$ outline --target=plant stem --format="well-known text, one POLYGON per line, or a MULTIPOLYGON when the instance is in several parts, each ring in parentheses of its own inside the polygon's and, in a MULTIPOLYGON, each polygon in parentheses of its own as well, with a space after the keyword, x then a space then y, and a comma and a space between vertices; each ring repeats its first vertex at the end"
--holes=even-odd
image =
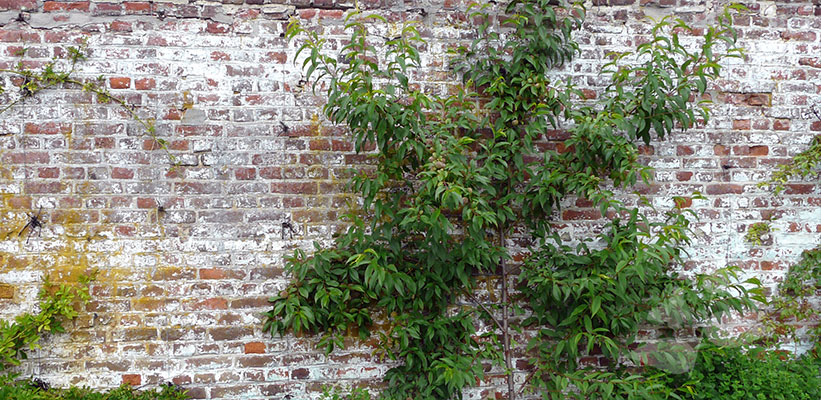
MULTIPOLYGON (((508 396, 508 400, 515 400, 515 394, 513 376, 513 371, 511 363, 511 352, 509 328, 508 291, 508 281, 506 260, 504 253, 500 259, 502 279, 501 289, 502 293, 502 330, 505 364, 507 376, 508 396)), ((500 226, 499 231, 500 246, 505 249, 505 235, 504 228, 500 226)))

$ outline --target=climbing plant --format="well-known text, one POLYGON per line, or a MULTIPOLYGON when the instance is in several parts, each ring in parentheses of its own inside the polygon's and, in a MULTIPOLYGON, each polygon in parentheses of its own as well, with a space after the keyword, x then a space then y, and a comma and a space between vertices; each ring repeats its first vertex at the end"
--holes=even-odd
MULTIPOLYGON (((111 93, 105 86, 102 74, 95 79, 85 79, 77 76, 79 71, 79 64, 87 59, 87 52, 84 45, 79 47, 67 46, 65 57, 56 57, 39 68, 31 68, 29 63, 23 60, 27 51, 24 47, 18 51, 19 61, 8 68, 0 68, 0 74, 6 74, 16 79, 11 80, 13 91, 8 88, 4 80, 0 80, 0 94, 9 94, 7 103, 0 107, 0 115, 42 92, 51 89, 67 89, 73 87, 78 88, 87 93, 94 95, 99 103, 103 104, 108 103, 116 104, 144 129, 145 133, 155 141, 157 148, 164 150, 172 163, 176 165, 178 161, 175 156, 171 154, 167 146, 167 141, 157 135, 154 120, 143 118, 137 113, 137 108, 123 99, 111 93)), ((6 132, 0 132, 0 136, 8 135, 6 132)))
POLYGON ((821 246, 803 252, 798 263, 792 265, 770 301, 768 309, 762 315, 762 320, 764 331, 761 340, 763 344, 774 347, 784 342, 791 342, 796 343, 802 340, 798 333, 799 328, 807 327, 806 335, 803 339, 811 341, 813 357, 821 358, 821 327, 816 319, 818 312, 818 307, 813 305, 812 298, 821 286, 821 246))
MULTIPOLYGON (((90 300, 89 285, 95 276, 80 275, 77 285, 66 284, 56 285, 52 283, 46 278, 43 285, 38 294, 39 303, 39 310, 36 314, 26 313, 17 316, 14 321, 0 320, 0 373, 7 373, 11 367, 20 365, 21 361, 26 359, 28 350, 39 348, 39 343, 43 335, 47 334, 64 332, 64 322, 72 320, 78 316, 78 312, 75 308, 77 302, 83 306, 90 300)), ((13 378, 12 374, 0 375, 0 384, 5 384, 13 378)))
POLYGON ((471 6, 468 17, 477 23, 476 40, 454 51, 454 71, 463 79, 444 94, 427 93, 411 80, 423 68, 422 39, 413 22, 389 30, 388 37, 370 33, 371 24, 388 23, 377 15, 348 14, 345 28, 352 34, 336 55, 324 49, 326 38, 293 20, 286 36, 302 41, 299 50, 308 79, 329 93, 324 113, 331 122, 349 127, 357 153, 374 146, 375 167, 362 169, 350 181, 350 189, 361 196, 360 208, 349 215, 350 226, 329 249, 316 245, 312 255, 298 249, 285 265, 294 282, 272 298, 263 329, 275 336, 289 331, 321 334, 318 345, 329 352, 344 345, 344 336, 378 337, 379 353, 399 364, 386 372, 381 399, 461 399, 463 389, 487 378, 483 362, 491 361, 507 379, 507 398, 513 399, 523 390, 536 390, 546 398, 638 398, 660 394, 652 380, 631 370, 644 356, 631 353, 640 328, 665 323, 689 325, 754 307, 754 298, 761 299, 757 280, 739 284, 735 267, 687 278, 674 272, 690 239, 688 198, 675 198, 676 208, 659 211, 663 219, 648 217, 652 207, 639 196, 637 204, 621 201, 616 193, 651 180, 652 170, 639 161, 638 143, 664 137, 706 121, 710 112, 702 98, 711 80, 718 78, 723 58, 740 56, 729 8, 701 36, 699 46, 684 46, 679 36, 695 34, 682 20, 662 19, 633 53, 612 54, 602 73, 612 81, 595 100, 589 100, 560 70, 580 49, 571 34, 581 27, 585 11, 577 6, 554 6, 550 0, 510 1, 501 13, 491 4, 471 6), (599 235, 569 244, 552 225, 556 211, 571 197, 586 199, 607 221, 599 235), (530 369, 526 385, 514 386, 514 331, 525 328, 530 369), (486 277, 492 277, 501 297, 488 302, 480 297, 486 277), (597 357, 606 368, 594 368, 578 362, 583 356, 597 357), (522 262, 514 262, 513 253, 528 254, 522 262))

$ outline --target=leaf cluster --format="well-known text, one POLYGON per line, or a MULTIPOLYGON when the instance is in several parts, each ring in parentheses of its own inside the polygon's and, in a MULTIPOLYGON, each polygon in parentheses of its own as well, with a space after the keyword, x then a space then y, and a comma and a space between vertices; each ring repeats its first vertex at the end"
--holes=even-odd
POLYGON ((749 243, 757 246, 761 245, 763 237, 771 232, 771 226, 769 222, 757 222, 749 226, 746 234, 745 235, 745 240, 749 243))
POLYGON ((38 295, 40 311, 35 314, 25 313, 16 317, 13 322, 5 320, 0 320, 0 372, 3 372, 14 366, 20 365, 21 361, 27 358, 27 351, 39 348, 39 342, 43 335, 54 333, 61 333, 65 331, 64 322, 76 318, 78 314, 77 304, 83 305, 89 301, 89 283, 93 280, 93 276, 80 276, 78 285, 62 284, 57 286, 49 281, 47 276, 38 295))

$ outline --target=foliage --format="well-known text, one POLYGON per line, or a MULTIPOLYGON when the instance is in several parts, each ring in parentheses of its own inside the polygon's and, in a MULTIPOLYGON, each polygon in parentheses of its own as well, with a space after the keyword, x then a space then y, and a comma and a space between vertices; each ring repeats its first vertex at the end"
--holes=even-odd
POLYGON ((359 388, 354 388, 351 392, 347 394, 343 394, 339 389, 332 390, 328 388, 325 388, 321 400, 371 400, 370 394, 367 390, 359 388))
POLYGON ((790 163, 779 166, 770 179, 759 184, 760 187, 769 187, 777 196, 785 190, 790 179, 797 178, 803 179, 809 176, 814 177, 818 176, 816 168, 821 162, 821 136, 815 136, 811 141, 808 148, 794 157, 790 163))
POLYGON ((769 303, 770 309, 762 316, 762 322, 766 330, 764 340, 767 345, 774 346, 785 340, 798 341, 797 330, 803 323, 814 323, 809 332, 809 337, 814 347, 813 354, 817 357, 821 356, 821 327, 817 320, 818 310, 814 308, 810 300, 821 286, 821 247, 802 252, 801 260, 790 268, 785 278, 779 285, 778 290, 769 303))
POLYGON ((679 42, 679 34, 693 32, 682 20, 662 19, 635 53, 615 54, 602 72, 613 81, 595 101, 584 101, 583 93, 570 83, 549 73, 572 59, 578 48, 571 33, 581 26, 584 9, 551 5, 549 0, 510 1, 499 26, 489 4, 471 9, 470 19, 478 22, 478 37, 470 46, 456 50, 454 68, 465 80, 444 95, 425 93, 409 80, 422 66, 419 48, 424 44, 414 24, 408 23, 388 38, 369 34, 367 22, 382 18, 351 13, 346 20, 351 37, 336 56, 324 52, 324 38, 292 21, 287 36, 305 38, 296 55, 305 54, 306 77, 329 92, 324 112, 331 122, 349 127, 357 153, 375 144, 375 167, 356 173, 350 188, 362 197, 362 210, 350 215, 351 227, 329 248, 316 247, 312 256, 298 249, 285 265, 294 282, 273 298, 263 329, 274 335, 290 331, 322 334, 319 345, 329 351, 342 346, 345 334, 366 338, 376 331, 382 356, 402 362, 387 372, 381 399, 461 399, 462 389, 486 377, 482 361, 491 360, 508 376, 508 398, 514 398, 511 332, 515 324, 537 332, 530 345, 534 369, 527 382, 547 398, 635 398, 651 395, 658 384, 631 371, 623 361, 641 326, 654 323, 690 324, 749 309, 760 295, 759 282, 736 283, 736 268, 688 279, 673 272, 689 239, 689 212, 682 198, 661 223, 648 216, 649 205, 630 207, 617 200, 612 189, 626 190, 651 178, 651 169, 639 163, 637 142, 673 134, 708 118, 708 109, 701 99, 709 82, 719 76, 721 59, 740 55, 728 9, 701 37, 701 44, 695 51, 679 42), (565 245, 551 226, 551 218, 569 195, 586 199, 607 218, 607 226, 598 237, 575 246, 565 245), (509 236, 531 241, 518 280, 519 295, 514 294, 509 236), (486 304, 475 299, 479 276, 497 276, 502 295, 498 302, 486 304), (609 366, 606 370, 579 369, 579 356, 604 356, 609 366), (545 141, 548 132, 565 131, 567 139, 558 144, 545 141), (489 323, 489 327, 476 326, 478 317, 489 323), (514 312, 527 316, 512 322, 514 312))
POLYGON ((757 246, 761 245, 763 236, 768 235, 771 231, 771 227, 769 222, 757 222, 749 226, 746 234, 745 235, 745 240, 749 243, 757 246))
POLYGON ((168 384, 154 390, 137 390, 126 384, 106 392, 94 391, 90 389, 73 387, 69 389, 61 389, 43 388, 43 383, 23 380, 8 383, 0 387, 0 398, 7 400, 184 400, 189 398, 182 389, 174 385, 168 384))
MULTIPOLYGON (((621 381, 620 371, 603 372, 581 367, 578 362, 580 356, 595 354, 593 349, 598 348, 607 359, 617 362, 625 356, 642 365, 646 363, 648 357, 668 357, 676 351, 647 353, 629 352, 640 328, 645 325, 680 327, 693 325, 701 321, 754 307, 752 296, 764 302, 759 290, 750 290, 737 283, 740 269, 729 267, 708 275, 698 275, 692 280, 684 279, 668 269, 671 261, 680 261, 680 246, 689 242, 685 232, 688 223, 680 213, 668 213, 668 222, 652 223, 634 209, 625 220, 617 218, 609 223, 610 232, 599 236, 605 248, 593 250, 582 243, 575 249, 547 244, 530 259, 520 279, 528 285, 521 293, 530 303, 533 312, 524 324, 542 327, 528 347, 536 352, 531 383, 558 398, 612 398, 614 389, 624 391, 627 387, 613 388, 617 385, 632 387, 639 383, 647 388, 648 383, 621 381), (653 243, 643 241, 655 226, 659 230, 653 243), (564 393, 571 383, 579 386, 578 392, 564 393)), ((758 285, 757 281, 746 281, 758 285)))
POLYGON ((733 400, 761 399, 774 400, 808 400, 821 398, 821 377, 818 372, 818 366, 813 359, 806 357, 794 359, 785 354, 756 347, 747 348, 738 345, 722 346, 712 343, 704 343, 700 348, 694 370, 686 374, 672 375, 665 375, 668 390, 676 392, 684 399, 703 400, 710 399, 733 400))
MULTIPOLYGON (((88 58, 84 47, 69 47, 65 50, 69 53, 67 59, 63 62, 57 57, 47 63, 39 70, 30 69, 22 59, 26 53, 26 49, 21 49, 18 54, 21 60, 9 68, 0 68, 0 73, 7 73, 19 78, 15 84, 19 86, 19 91, 15 99, 0 109, 0 115, 32 97, 45 90, 68 86, 78 87, 84 92, 90 93, 96 97, 98 102, 103 103, 113 102, 121 107, 131 118, 142 126, 144 130, 166 153, 172 163, 176 164, 178 161, 174 155, 169 152, 167 145, 167 141, 157 136, 154 121, 150 119, 144 119, 139 116, 134 106, 111 93, 104 85, 104 79, 102 75, 94 79, 84 80, 76 76, 78 64, 88 58), (64 66, 67 62, 67 68, 59 68, 64 66)), ((5 93, 7 89, 0 80, 0 94, 5 93)))
POLYGON ((83 276, 79 277, 79 285, 62 284, 58 287, 50 282, 47 276, 38 295, 40 302, 39 312, 35 314, 27 313, 17 316, 13 322, 0 319, 0 372, 4 372, 13 366, 20 365, 21 360, 27 359, 26 350, 39 348, 39 341, 45 333, 63 333, 65 329, 63 325, 64 321, 74 319, 78 314, 75 308, 75 303, 86 304, 89 300, 89 283, 93 280, 93 276, 83 276))
MULTIPOLYGON (((26 351, 39 348, 39 342, 46 333, 61 333, 65 331, 64 322, 72 320, 78 316, 77 305, 84 305, 90 300, 89 285, 94 279, 94 273, 90 276, 82 275, 78 277, 78 283, 74 285, 65 283, 58 286, 50 281, 47 275, 38 295, 40 311, 35 314, 27 313, 17 316, 13 323, 0 319, 0 354, 3 358, 0 362, 0 372, 7 372, 11 367, 20 365, 21 361, 27 358, 26 351)), ((99 392, 85 388, 53 389, 40 380, 15 380, 17 374, 8 373, 0 376, 0 399, 17 400, 182 400, 188 398, 182 390, 173 385, 166 385, 158 390, 137 391, 126 385, 107 392, 99 392)))

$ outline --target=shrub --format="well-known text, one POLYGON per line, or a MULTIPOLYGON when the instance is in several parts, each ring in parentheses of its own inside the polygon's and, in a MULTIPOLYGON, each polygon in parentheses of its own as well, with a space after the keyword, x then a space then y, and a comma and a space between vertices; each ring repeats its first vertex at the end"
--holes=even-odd
POLYGON ((746 348, 740 345, 720 346, 713 343, 706 343, 699 351, 694 369, 690 374, 669 375, 671 387, 682 394, 682 398, 698 400, 808 400, 821 398, 821 380, 817 359, 810 357, 795 358, 779 351, 769 351, 759 347, 746 348))

